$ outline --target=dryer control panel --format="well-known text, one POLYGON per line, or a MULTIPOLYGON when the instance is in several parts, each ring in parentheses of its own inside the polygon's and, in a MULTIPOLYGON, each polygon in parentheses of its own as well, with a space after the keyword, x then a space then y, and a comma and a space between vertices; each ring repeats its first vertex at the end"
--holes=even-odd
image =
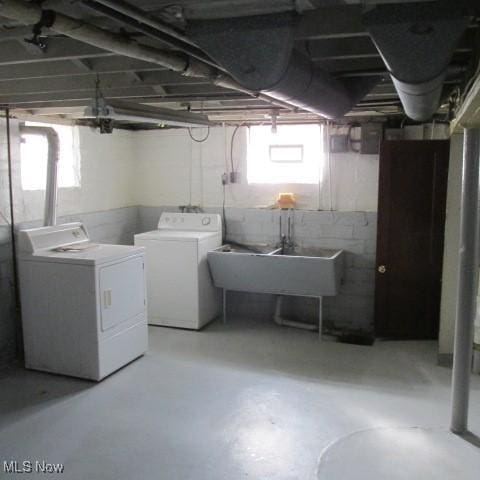
POLYGON ((219 214, 195 213, 185 213, 163 212, 160 217, 158 225, 158 229, 180 230, 193 231, 220 232, 222 228, 221 218, 219 214))
POLYGON ((37 253, 40 251, 51 250, 68 245, 74 245, 89 244, 89 239, 88 234, 84 224, 77 222, 54 226, 50 226, 24 230, 19 231, 18 237, 19 253, 37 253))

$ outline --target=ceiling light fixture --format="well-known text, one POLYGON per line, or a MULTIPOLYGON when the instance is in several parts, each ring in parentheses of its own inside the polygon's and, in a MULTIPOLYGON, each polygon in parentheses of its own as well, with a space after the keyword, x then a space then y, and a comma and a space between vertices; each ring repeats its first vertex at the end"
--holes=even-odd
POLYGON ((156 107, 120 100, 97 101, 97 105, 90 106, 85 108, 80 118, 84 119, 105 120, 110 120, 114 122, 153 124, 160 126, 190 127, 195 126, 212 126, 215 124, 209 120, 207 116, 188 112, 156 107))

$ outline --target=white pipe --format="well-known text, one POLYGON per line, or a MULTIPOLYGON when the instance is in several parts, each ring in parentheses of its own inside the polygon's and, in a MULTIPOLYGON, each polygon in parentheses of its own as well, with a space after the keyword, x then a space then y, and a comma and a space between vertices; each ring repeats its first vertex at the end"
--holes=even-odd
POLYGON ((60 156, 60 147, 58 133, 52 127, 33 126, 21 126, 20 129, 21 134, 41 136, 47 139, 48 145, 47 177, 46 184, 44 215, 44 226, 52 226, 56 225, 57 209, 57 194, 58 190, 57 186, 58 174, 58 163, 60 156))
POLYGON ((459 280, 457 290, 457 314, 455 330, 453 371, 452 376, 452 402, 451 431, 460 434, 465 433, 468 429, 468 418, 470 382, 472 363, 473 329, 476 312, 476 302, 478 275, 478 265, 479 255, 478 250, 479 228, 478 210, 479 180, 480 129, 464 129, 464 141, 460 219, 460 244, 459 267, 459 280))
MULTIPOLYGON (((96 26, 54 11, 52 24, 47 27, 53 31, 94 46, 120 55, 156 64, 188 76, 201 77, 206 78, 216 85, 250 94, 254 93, 243 88, 232 79, 206 64, 181 54, 173 53, 137 43, 120 34, 112 33, 96 26)), ((17 21, 26 25, 35 25, 41 20, 44 10, 36 4, 23 2, 18 0, 0 0, 0 15, 17 21)))
POLYGON ((96 2, 114 10, 137 21, 153 28, 190 45, 199 48, 196 44, 186 36, 180 34, 175 30, 164 24, 155 20, 134 6, 122 1, 114 0, 95 0, 96 2))
MULTIPOLYGON (((212 84, 225 88, 230 89, 250 95, 284 108, 293 109, 292 105, 279 100, 273 99, 268 94, 258 93, 243 87, 231 77, 204 63, 183 55, 160 50, 152 47, 138 44, 122 35, 109 32, 93 25, 54 11, 53 23, 48 26, 49 29, 80 41, 117 54, 159 65, 180 73, 185 76, 199 77, 208 79, 212 84)), ((0 15, 27 25, 35 25, 41 20, 44 10, 36 4, 15 0, 0 0, 0 15)))
MULTIPOLYGON (((137 44, 124 36, 109 32, 80 20, 55 12, 53 23, 49 28, 56 32, 103 49, 122 55, 159 64, 176 71, 185 71, 189 65, 188 60, 177 54, 161 51, 154 48, 137 44)), ((42 19, 42 8, 36 4, 13 0, 0 0, 0 15, 16 20, 27 25, 34 25, 42 19)))
POLYGON ((276 302, 274 318, 275 323, 281 326, 289 326, 303 329, 313 331, 317 330, 317 325, 313 324, 285 319, 285 318, 281 316, 281 311, 283 300, 283 295, 277 295, 276 302))

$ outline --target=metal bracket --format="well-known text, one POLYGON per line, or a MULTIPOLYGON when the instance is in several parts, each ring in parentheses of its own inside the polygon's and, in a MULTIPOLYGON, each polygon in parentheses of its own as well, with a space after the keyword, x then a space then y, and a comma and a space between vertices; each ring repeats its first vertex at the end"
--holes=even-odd
POLYGON ((42 34, 42 28, 49 28, 53 25, 55 21, 56 13, 52 10, 42 10, 40 21, 35 24, 32 29, 32 36, 30 39, 26 38, 25 42, 32 44, 38 47, 40 50, 44 51, 48 48, 47 40, 47 36, 42 34))

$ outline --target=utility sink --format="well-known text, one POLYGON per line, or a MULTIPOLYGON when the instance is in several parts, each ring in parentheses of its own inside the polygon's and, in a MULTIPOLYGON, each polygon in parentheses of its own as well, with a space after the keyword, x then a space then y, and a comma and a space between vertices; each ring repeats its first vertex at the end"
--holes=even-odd
POLYGON ((228 244, 208 252, 208 260, 215 286, 229 290, 315 297, 332 296, 337 295, 342 279, 344 267, 344 250, 336 250, 313 248, 277 248, 264 245, 244 245, 228 244))

